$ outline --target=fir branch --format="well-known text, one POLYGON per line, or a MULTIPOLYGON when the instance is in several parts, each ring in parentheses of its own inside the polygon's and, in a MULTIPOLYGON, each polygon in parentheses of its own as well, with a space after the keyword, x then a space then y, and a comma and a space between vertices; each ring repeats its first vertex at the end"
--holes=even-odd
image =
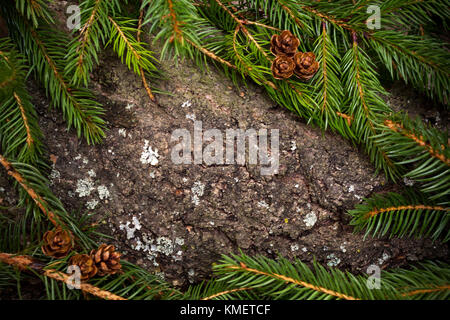
MULTIPOLYGON (((148 84, 145 76, 144 71, 142 66, 139 66, 139 70, 141 75, 142 81, 147 94, 149 97, 151 101, 156 102, 156 99, 151 90, 148 84)), ((138 22, 137 33, 137 42, 141 42, 140 37, 142 30, 142 26, 145 8, 141 8, 140 11, 138 22)))
POLYGON ((43 152, 41 140, 42 134, 37 121, 37 115, 30 101, 30 98, 25 88, 25 68, 26 70, 25 58, 17 52, 8 41, 0 45, 0 59, 6 64, 6 72, 5 79, 1 82, 5 85, 0 87, 0 106, 0 142, 5 156, 19 159, 21 161, 29 163, 36 163, 41 159, 43 152), (9 47, 10 51, 6 52, 1 50, 9 47))
POLYGON ((90 248, 94 241, 87 236, 85 232, 79 229, 78 224, 66 211, 58 198, 56 198, 49 188, 47 179, 34 167, 25 163, 10 161, 0 154, 0 163, 4 168, 9 176, 15 180, 21 188, 19 194, 20 199, 19 206, 25 206, 32 219, 23 221, 29 221, 31 227, 36 227, 36 224, 40 223, 42 215, 50 221, 55 226, 69 229, 73 233, 79 244, 82 248, 90 248))
POLYGON ((65 57, 64 44, 67 44, 67 38, 63 33, 56 31, 50 26, 42 22, 39 28, 35 29, 25 20, 20 16, 16 14, 7 7, 1 7, 8 18, 8 23, 11 27, 11 36, 16 42, 21 52, 27 52, 26 56, 36 76, 41 82, 45 89, 47 94, 51 99, 53 105, 61 108, 63 112, 64 117, 68 123, 68 127, 74 126, 79 137, 83 133, 88 143, 92 143, 99 142, 104 135, 103 129, 104 121, 99 117, 103 114, 103 110, 97 102, 93 100, 93 95, 89 90, 77 87, 69 84, 69 79, 64 76, 61 72, 66 62, 65 57))
POLYGON ((370 33, 365 43, 373 49, 377 54, 379 58, 394 79, 400 78, 407 83, 411 83, 417 89, 445 104, 449 102, 450 72, 450 55, 447 49, 441 47, 440 43, 436 40, 429 37, 410 35, 406 35, 400 32, 391 30, 383 30, 370 33))
POLYGON ((30 187, 28 182, 24 178, 18 171, 14 169, 13 165, 8 161, 0 154, 0 162, 6 171, 8 175, 14 178, 28 194, 32 199, 35 203, 53 224, 55 227, 61 226, 65 226, 63 222, 51 211, 48 208, 48 204, 34 189, 30 187))
POLYGON ((383 282, 396 287, 399 294, 403 299, 424 300, 448 300, 450 296, 450 266, 446 263, 438 261, 428 261, 414 265, 409 269, 397 268, 393 269, 388 272, 384 271, 381 275, 383 282))
POLYGON ((340 66, 340 58, 338 50, 331 40, 328 33, 326 23, 322 22, 322 35, 316 40, 315 50, 316 56, 320 66, 315 86, 316 101, 320 108, 317 113, 317 116, 323 124, 323 128, 326 129, 330 125, 332 129, 340 131, 345 136, 347 130, 348 131, 347 127, 342 125, 342 121, 338 121, 337 115, 341 110, 341 104, 344 95, 344 91, 339 77, 341 73, 340 66))
MULTIPOLYGON (((70 42, 68 51, 66 57, 66 64, 64 70, 64 74, 71 79, 71 84, 78 85, 85 84, 83 85, 88 86, 89 74, 93 71, 94 63, 98 63, 98 56, 97 54, 100 49, 101 44, 105 44, 109 33, 112 27, 108 18, 109 14, 114 14, 120 7, 118 0, 83 0, 80 5, 82 10, 81 15, 81 28, 78 35, 70 42)), ((74 30, 74 33, 78 31, 74 30)))
MULTIPOLYGON (((418 145, 422 147, 433 157, 439 160, 448 166, 450 166, 450 158, 448 158, 443 154, 439 151, 435 150, 432 146, 421 138, 416 135, 410 131, 406 130, 402 124, 397 122, 397 123, 387 119, 383 122, 388 128, 397 133, 399 133, 405 137, 414 141, 418 145)), ((445 150, 445 146, 441 145, 441 149, 445 150)))
POLYGON ((376 127, 381 118, 389 113, 390 109, 380 97, 380 93, 386 93, 377 78, 372 64, 364 50, 358 44, 357 39, 357 35, 354 31, 353 36, 353 45, 344 56, 342 60, 344 78, 343 80, 347 98, 350 101, 349 110, 343 113, 353 117, 351 129, 354 133, 354 137, 358 143, 363 143, 368 154, 372 162, 374 162, 377 169, 383 169, 387 177, 395 181, 399 177, 398 169, 387 155, 385 151, 381 150, 379 144, 372 138, 378 133, 376 127))
POLYGON ((212 52, 203 47, 199 46, 191 41, 189 40, 187 40, 188 43, 193 46, 201 52, 213 60, 218 62, 226 66, 231 69, 237 69, 237 67, 224 59, 223 59, 212 52))
MULTIPOLYGON (((6 253, 0 252, 0 262, 8 264, 18 268, 21 270, 26 271, 31 269, 46 277, 60 281, 66 283, 70 280, 70 276, 62 272, 51 269, 44 269, 45 266, 46 265, 28 256, 18 256, 6 253)), ((124 298, 107 291, 94 286, 84 282, 80 282, 80 290, 106 300, 128 300, 124 298)))
POLYGON ((33 22, 34 27, 38 27, 39 23, 39 19, 43 19, 48 23, 53 23, 53 19, 51 14, 47 7, 46 0, 15 0, 17 10, 25 17, 33 22))
POLYGON ((375 137, 375 141, 382 149, 395 163, 398 167, 402 167, 402 171, 403 176, 420 183, 420 190, 428 195, 431 200, 436 200, 438 204, 448 204, 448 196, 450 193, 450 151, 447 134, 425 125, 419 118, 413 121, 405 114, 403 115, 395 115, 390 118, 385 120, 380 126, 381 132, 375 137))
POLYGON ((430 237, 434 240, 438 239, 442 234, 444 243, 450 239, 450 231, 448 227, 450 220, 450 207, 439 206, 431 202, 419 193, 408 190, 402 194, 390 193, 383 195, 376 195, 371 198, 365 200, 363 204, 356 205, 355 209, 348 211, 352 218, 350 225, 355 225, 355 231, 365 230, 365 235, 379 236, 380 237, 386 235, 402 237, 430 237))
POLYGON ((287 283, 290 283, 310 289, 324 294, 333 296, 340 299, 349 300, 358 300, 357 298, 343 294, 339 292, 327 289, 323 287, 318 286, 299 280, 280 274, 264 272, 264 271, 252 268, 247 267, 242 261, 239 266, 235 265, 236 266, 230 266, 229 269, 239 271, 243 271, 251 274, 262 275, 266 277, 269 277, 281 280, 287 283))
POLYGON ((239 30, 241 30, 263 55, 265 57, 270 61, 271 61, 271 59, 267 53, 259 44, 255 39, 253 36, 244 25, 242 21, 235 16, 220 0, 215 0, 220 7, 225 10, 225 12, 229 14, 232 18, 238 24, 239 28, 239 30))
POLYGON ((149 72, 157 70, 155 65, 150 60, 157 61, 152 55, 152 52, 143 47, 143 43, 138 41, 131 35, 137 31, 137 30, 130 25, 135 25, 135 20, 115 20, 111 17, 107 17, 113 26, 110 38, 108 44, 113 43, 113 48, 122 61, 125 60, 126 64, 130 70, 132 69, 137 75, 142 75, 141 70, 149 72))
POLYGON ((331 268, 329 271, 315 262, 312 269, 297 259, 293 262, 281 257, 275 261, 262 256, 250 257, 242 253, 240 255, 222 256, 220 263, 213 266, 213 270, 219 281, 227 283, 230 288, 251 288, 260 299, 324 299, 346 299, 344 300, 399 298, 391 285, 383 283, 381 290, 370 290, 366 285, 366 279, 361 276, 356 276, 331 268))
MULTIPOLYGON (((80 290, 106 300, 128 300, 117 295, 105 290, 103 290, 90 284, 81 281, 80 286, 80 290)), ((49 269, 44 271, 44 276, 49 278, 66 283, 69 281, 70 277, 69 275, 59 271, 49 269)))

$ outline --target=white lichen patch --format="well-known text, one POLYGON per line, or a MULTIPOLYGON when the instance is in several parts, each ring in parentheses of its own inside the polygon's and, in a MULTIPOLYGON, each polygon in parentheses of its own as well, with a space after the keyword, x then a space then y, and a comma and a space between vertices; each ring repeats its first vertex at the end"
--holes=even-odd
POLYGON ((269 206, 263 199, 261 202, 260 200, 257 204, 258 207, 268 209, 269 207, 269 206))
POLYGON ((292 141, 290 142, 291 146, 290 149, 291 151, 295 151, 297 148, 296 141, 292 141))
POLYGON ((94 189, 94 183, 91 178, 86 178, 88 179, 79 179, 77 182, 77 186, 75 192, 78 193, 78 196, 81 197, 89 196, 94 189))
POLYGON ((50 185, 53 185, 54 180, 59 179, 60 179, 61 174, 60 173, 58 170, 56 170, 54 165, 52 165, 52 169, 49 176, 50 181, 50 185))
POLYGON ((119 128, 118 131, 119 135, 123 137, 126 137, 127 135, 126 129, 123 128, 119 128))
POLYGON ((192 196, 191 194, 192 203, 195 203, 193 204, 198 205, 200 202, 200 197, 203 196, 204 192, 205 186, 201 181, 196 181, 191 188, 192 196))
POLYGON ((91 210, 95 209, 99 202, 98 200, 94 199, 91 200, 86 202, 86 204, 85 204, 87 208, 91 210))
POLYGON ((306 247, 304 247, 303 246, 302 251, 306 253, 308 251, 306 247))
POLYGON ((326 257, 329 261, 328 260, 327 265, 330 267, 335 267, 340 264, 341 260, 333 253, 332 253, 326 257))
POLYGON ((82 161, 83 164, 86 165, 90 162, 89 161, 85 156, 82 161))
POLYGON ((132 110, 130 109, 134 108, 134 104, 131 104, 129 102, 125 108, 127 110, 132 110))
POLYGON ((144 150, 141 155, 140 161, 144 164, 149 164, 155 167, 158 163, 159 154, 158 153, 158 149, 153 150, 151 146, 149 146, 149 142, 148 140, 144 140, 144 145, 143 150, 144 150))
POLYGON ((299 249, 299 248, 298 244, 292 244, 290 247, 292 252, 293 251, 294 253, 294 251, 298 251, 299 249))
POLYGON ((127 223, 125 224, 120 224, 119 226, 120 230, 126 230, 127 235, 127 239, 129 240, 133 238, 134 238, 135 232, 136 230, 140 230, 141 229, 141 225, 138 219, 134 216, 133 215, 131 223, 130 221, 125 222, 127 223), (133 223, 133 227, 129 226, 133 223))
POLYGON ((196 120, 196 118, 195 114, 186 114, 186 119, 188 119, 194 121, 196 120))
POLYGON ((180 246, 184 245, 185 242, 184 239, 180 238, 177 237, 175 240, 175 244, 176 244, 180 246))
POLYGON ((101 185, 97 187, 97 191, 99 195, 99 198, 102 200, 110 198, 110 193, 106 186, 102 185, 101 185))
POLYGON ((378 259, 378 265, 383 265, 390 257, 390 255, 388 253, 384 252, 383 251, 382 257, 378 259))
POLYGON ((186 101, 182 103, 181 107, 183 108, 190 107, 192 105, 190 101, 186 101))
POLYGON ((341 245, 340 248, 343 253, 345 253, 347 250, 345 246, 343 245, 341 245))
POLYGON ((96 174, 94 170, 92 169, 88 171, 88 175, 92 178, 96 177, 96 174))
POLYGON ((303 220, 303 221, 307 227, 313 227, 317 221, 317 216, 312 210, 311 212, 307 214, 303 220))
POLYGON ((354 185, 350 185, 348 189, 348 192, 354 192, 354 189, 355 191, 354 185))

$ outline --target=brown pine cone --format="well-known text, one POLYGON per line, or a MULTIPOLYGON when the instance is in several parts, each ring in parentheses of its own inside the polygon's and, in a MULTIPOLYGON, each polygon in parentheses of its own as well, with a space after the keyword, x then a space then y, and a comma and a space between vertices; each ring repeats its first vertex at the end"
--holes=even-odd
POLYGON ((114 245, 109 245, 103 244, 96 250, 92 250, 90 254, 94 262, 98 269, 98 275, 102 276, 108 274, 114 274, 118 272, 121 268, 120 259, 120 253, 116 251, 114 245))
POLYGON ((294 72, 295 66, 293 59, 286 56, 278 56, 278 57, 274 59, 271 69, 273 74, 274 78, 279 79, 279 80, 286 79, 292 76, 294 72))
POLYGON ((91 278, 95 276, 96 275, 98 270, 93 260, 89 255, 85 254, 78 254, 73 256, 72 256, 69 262, 69 265, 75 265, 79 267, 80 269, 81 276, 81 280, 86 280, 91 278))
POLYGON ((58 227, 58 228, 48 231, 44 234, 43 239, 44 243, 41 248, 44 254, 51 257, 60 258, 66 256, 73 247, 73 236, 71 232, 67 230, 64 230, 58 227))
POLYGON ((273 35, 271 39, 271 46, 270 51, 276 56, 285 55, 283 56, 293 57, 297 51, 297 49, 301 41, 288 30, 284 30, 280 35, 273 35))
POLYGON ((304 52, 297 52, 294 57, 294 61, 296 65, 294 72, 299 79, 306 81, 311 79, 319 69, 319 63, 315 59, 315 54, 312 52, 302 53, 304 52))

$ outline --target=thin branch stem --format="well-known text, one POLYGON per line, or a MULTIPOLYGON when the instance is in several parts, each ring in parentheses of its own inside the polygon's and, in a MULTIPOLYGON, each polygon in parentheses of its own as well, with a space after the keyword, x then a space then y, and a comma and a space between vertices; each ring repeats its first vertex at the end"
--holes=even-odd
POLYGON ((260 270, 249 268, 245 264, 241 262, 240 266, 234 265, 236 266, 230 266, 229 269, 246 271, 246 272, 263 275, 269 277, 278 279, 283 281, 301 286, 320 292, 337 297, 342 299, 349 300, 358 300, 360 299, 347 295, 341 293, 308 283, 303 281, 294 279, 286 276, 274 273, 268 273, 260 270))
MULTIPOLYGON (((24 271, 32 269, 40 273, 49 278, 66 283, 70 280, 70 275, 63 272, 52 269, 44 270, 45 264, 29 256, 23 255, 15 255, 7 253, 0 253, 0 262, 16 267, 21 270, 24 271)), ((100 298, 108 300, 128 300, 120 296, 114 294, 110 292, 99 288, 87 283, 81 282, 80 287, 81 290, 86 293, 89 293, 100 298)))

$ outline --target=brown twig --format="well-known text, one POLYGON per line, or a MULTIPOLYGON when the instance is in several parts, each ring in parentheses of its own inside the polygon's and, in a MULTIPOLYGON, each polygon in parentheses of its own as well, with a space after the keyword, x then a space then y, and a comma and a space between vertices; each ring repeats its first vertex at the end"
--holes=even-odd
POLYGON ((88 42, 89 32, 89 30, 93 23, 99 7, 101 0, 97 0, 95 5, 88 20, 84 26, 80 29, 80 36, 84 35, 83 36, 81 43, 81 48, 77 51, 81 52, 77 62, 77 68, 81 68, 83 64, 85 48, 88 42))
POLYGON ((340 112, 336 112, 337 115, 343 118, 347 121, 348 126, 351 126, 351 122, 353 121, 354 117, 340 112))
MULTIPOLYGON (((145 77, 144 71, 141 65, 139 68, 143 84, 146 91, 151 101, 156 102, 156 99, 151 90, 149 86, 145 77)), ((137 41, 140 42, 140 37, 142 30, 141 31, 142 25, 144 11, 144 7, 140 12, 138 23, 137 34, 137 41)))
POLYGON ((322 29, 323 27, 322 36, 323 40, 322 53, 322 66, 323 66, 322 70, 324 90, 323 95, 323 102, 321 110, 322 114, 324 112, 327 102, 327 91, 328 87, 327 86, 328 84, 327 67, 326 57, 327 51, 325 42, 327 37, 327 33, 326 26, 325 22, 322 22, 322 29))
POLYGON ((405 206, 390 207, 378 209, 379 208, 375 208, 371 211, 366 214, 366 218, 368 218, 372 217, 381 213, 392 211, 405 210, 416 210, 418 209, 429 210, 450 211, 450 208, 447 208, 439 206, 419 205, 403 205, 405 206))
POLYGON ((195 43, 188 39, 186 39, 187 42, 198 49, 200 51, 212 59, 224 64, 230 68, 235 69, 237 69, 237 67, 229 62, 220 57, 216 55, 212 52, 203 47, 201 47, 196 44, 195 43))
POLYGON ((29 147, 33 144, 34 141, 32 137, 31 132, 26 114, 22 102, 20 98, 15 91, 14 93, 13 91, 13 95, 18 105, 21 112, 22 117, 26 130, 27 136, 26 140, 29 147))
POLYGON ((169 15, 173 23, 174 33, 175 31, 175 37, 172 35, 169 41, 171 42, 175 39, 178 41, 182 43, 184 38, 183 37, 180 27, 182 23, 177 19, 175 11, 173 7, 173 3, 172 0, 166 0, 168 1, 169 9, 169 15))
POLYGON ((435 292, 437 291, 450 290, 450 284, 446 284, 448 285, 439 286, 427 289, 421 289, 415 290, 402 294, 402 296, 410 296, 425 293, 435 292))

